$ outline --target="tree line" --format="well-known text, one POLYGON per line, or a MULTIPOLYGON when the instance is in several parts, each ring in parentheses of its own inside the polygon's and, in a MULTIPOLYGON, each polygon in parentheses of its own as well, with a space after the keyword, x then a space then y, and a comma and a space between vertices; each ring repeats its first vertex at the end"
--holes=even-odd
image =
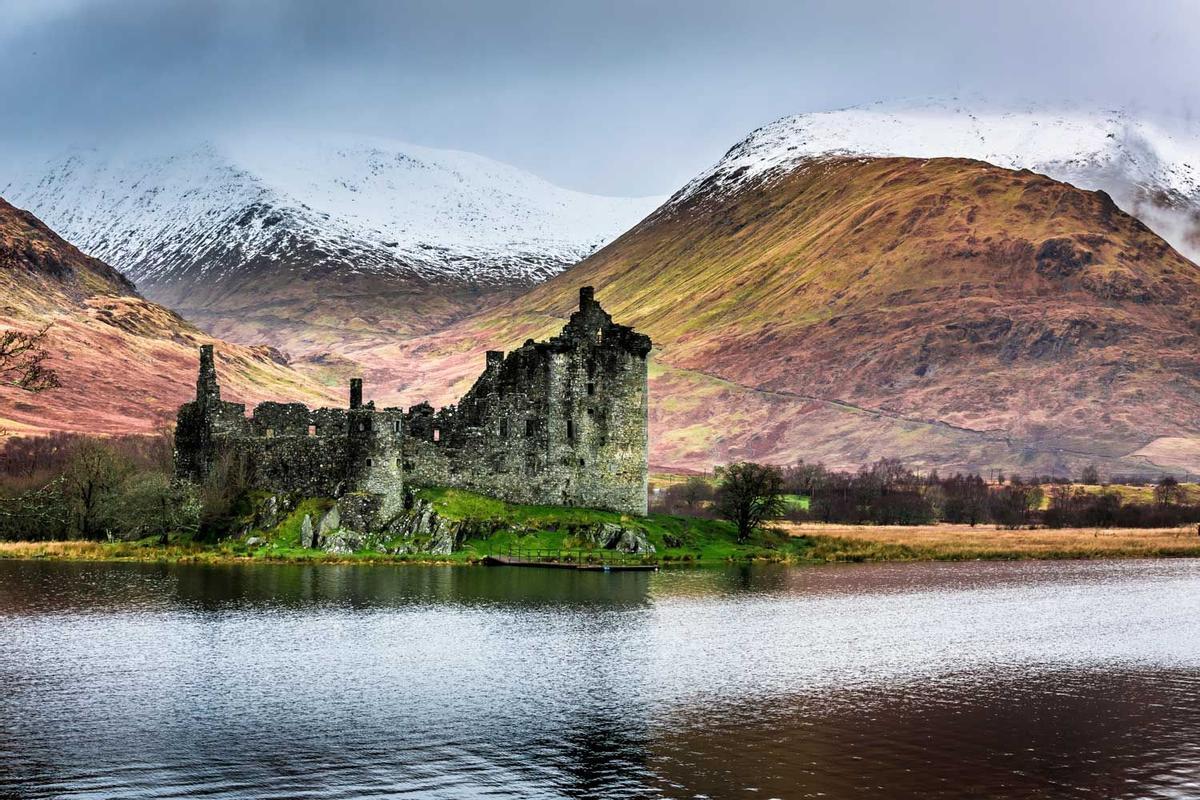
POLYGON ((100 438, 62 432, 38 437, 12 437, 0 440, 0 540, 113 539, 135 540, 153 537, 165 542, 170 534, 188 534, 206 539, 222 535, 232 519, 245 488, 236 464, 218 464, 211 479, 199 487, 173 479, 173 435, 167 430, 152 435, 100 438))
POLYGON ((852 472, 831 470, 820 464, 800 463, 786 467, 741 463, 717 470, 711 480, 698 475, 660 491, 651 500, 652 509, 664 513, 727 518, 745 533, 769 519, 851 524, 918 525, 942 522, 975 525, 985 524, 1014 529, 1028 526, 1065 527, 1171 527, 1200 522, 1200 506, 1190 503, 1183 488, 1174 476, 1162 476, 1155 485, 1150 502, 1127 498, 1111 487, 1100 486, 1096 468, 1085 469, 1085 483, 1099 486, 1096 491, 1052 476, 999 475, 992 482, 975 473, 957 473, 943 477, 936 471, 921 475, 893 459, 883 459, 852 472))

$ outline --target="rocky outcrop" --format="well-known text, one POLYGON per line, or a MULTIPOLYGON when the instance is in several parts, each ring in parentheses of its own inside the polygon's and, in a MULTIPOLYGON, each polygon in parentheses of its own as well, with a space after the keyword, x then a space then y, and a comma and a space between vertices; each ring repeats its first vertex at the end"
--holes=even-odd
POLYGON ((352 509, 353 499, 344 498, 322 518, 317 533, 318 545, 327 552, 335 554, 346 554, 368 550, 397 555, 412 554, 448 555, 460 549, 467 539, 489 536, 501 527, 500 523, 477 520, 450 520, 441 516, 427 500, 417 500, 411 509, 395 516, 379 529, 360 530, 353 526, 356 521, 361 522, 352 509))
POLYGON ((470 519, 455 521, 443 519, 428 501, 418 499, 411 510, 393 519, 389 526, 390 534, 403 541, 396 548, 403 552, 420 552, 438 555, 446 555, 458 550, 467 539, 487 537, 501 528, 501 524, 497 522, 470 519))
POLYGON ((656 548, 650 543, 644 530, 639 528, 623 526, 615 523, 604 522, 591 525, 576 531, 575 537, 582 546, 599 548, 634 554, 653 554, 656 548))

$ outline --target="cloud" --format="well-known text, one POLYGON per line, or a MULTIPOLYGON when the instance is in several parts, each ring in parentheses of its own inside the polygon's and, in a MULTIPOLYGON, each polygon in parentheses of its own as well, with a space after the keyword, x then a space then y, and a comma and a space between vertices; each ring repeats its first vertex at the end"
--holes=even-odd
POLYGON ((1001 5, 937 0, 858 2, 659 0, 652 2, 384 0, 257 0, 253 2, 179 0, 19 1, 2 4, 0 106, 20 113, 0 115, 0 144, 20 151, 107 136, 127 143, 269 124, 342 130, 474 151, 517 164, 569 187, 614 194, 669 193, 756 126, 786 114, 908 96, 971 93, 1004 102, 1090 99, 1099 104, 1190 114, 1200 70, 1200 17, 1190 3, 1164 0, 1137 9, 1111 0, 1011 0, 1001 5))

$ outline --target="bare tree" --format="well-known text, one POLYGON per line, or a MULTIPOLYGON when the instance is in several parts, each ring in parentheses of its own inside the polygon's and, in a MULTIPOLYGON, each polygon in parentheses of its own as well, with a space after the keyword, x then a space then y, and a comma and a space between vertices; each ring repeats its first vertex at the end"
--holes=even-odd
POLYGON ((61 383, 56 372, 45 364, 49 355, 44 346, 49 325, 31 333, 11 330, 0 333, 0 385, 13 387, 30 392, 40 392, 60 387, 61 383))
POLYGON ((1155 486, 1154 493, 1155 502, 1160 506, 1172 506, 1182 504, 1186 498, 1183 488, 1175 477, 1170 475, 1164 475, 1155 486))
POLYGON ((701 503, 713 498, 713 490, 711 485, 705 478, 698 476, 691 476, 683 485, 681 491, 682 499, 689 511, 694 510, 701 503))
POLYGON ((739 543, 748 540, 753 530, 761 526, 764 521, 778 516, 784 511, 783 494, 783 475, 778 467, 747 462, 731 464, 723 472, 715 506, 719 513, 737 526, 739 543))
POLYGON ((1083 470, 1081 477, 1081 483, 1088 485, 1096 485, 1100 483, 1100 479, 1098 467, 1094 463, 1086 466, 1083 470))
POLYGON ((78 529, 85 538, 99 538, 104 532, 106 515, 111 511, 111 505, 122 482, 132 469, 129 460, 115 450, 110 443, 99 440, 89 439, 82 442, 74 452, 63 474, 64 494, 73 508, 78 529))

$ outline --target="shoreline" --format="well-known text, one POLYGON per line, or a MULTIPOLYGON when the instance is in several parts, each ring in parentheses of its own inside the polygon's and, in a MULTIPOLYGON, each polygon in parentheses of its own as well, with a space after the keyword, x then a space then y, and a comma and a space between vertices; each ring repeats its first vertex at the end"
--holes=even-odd
MULTIPOLYGON (((720 558, 666 551, 646 560, 662 566, 715 566, 744 563, 778 563, 799 566, 845 563, 867 563, 1044 560, 1083 560, 1153 558, 1200 558, 1200 538, 1192 528, 1152 529, 1054 529, 1008 530, 960 525, 899 526, 862 526, 808 523, 784 523, 774 527, 794 546, 776 551, 751 546, 720 558)), ((267 546, 251 550, 235 539, 214 544, 68 541, 0 541, 0 560, 212 564, 280 564, 482 566, 486 552, 470 548, 445 556, 421 554, 396 555, 374 552, 343 554, 267 546)))

